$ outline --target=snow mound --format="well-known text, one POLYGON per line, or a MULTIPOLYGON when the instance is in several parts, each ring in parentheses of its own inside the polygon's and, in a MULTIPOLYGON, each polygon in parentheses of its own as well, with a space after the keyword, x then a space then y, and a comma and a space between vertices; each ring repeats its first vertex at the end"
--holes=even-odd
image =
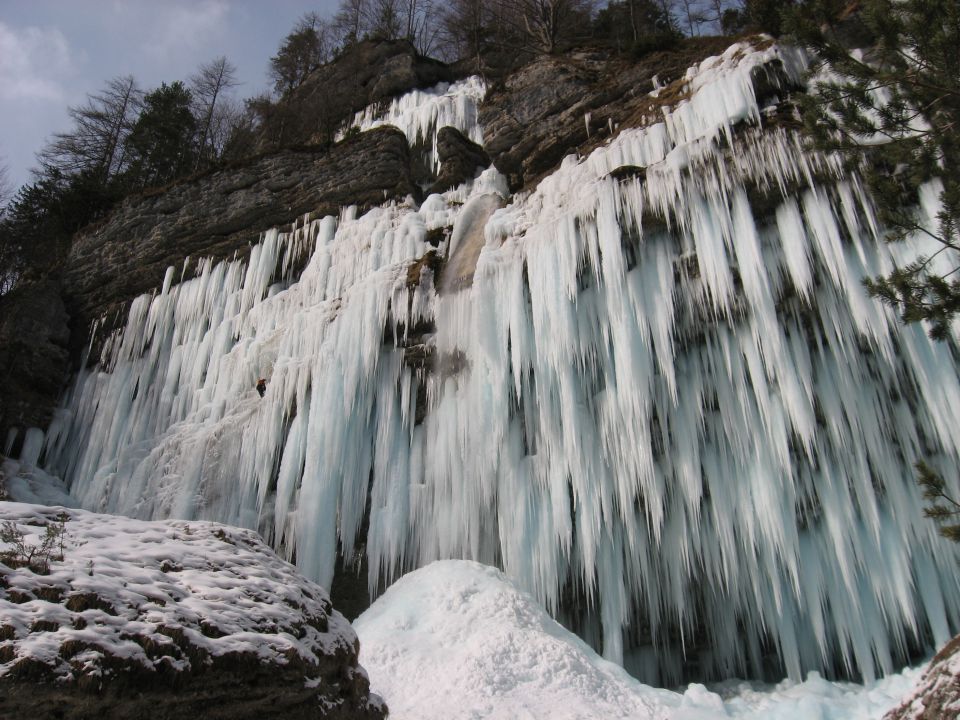
POLYGON ((370 674, 373 690, 386 698, 393 720, 563 719, 572 720, 629 718, 633 719, 712 720, 719 718, 750 718, 754 720, 853 720, 881 717, 906 691, 920 670, 911 670, 867 686, 829 682, 812 672, 802 684, 786 681, 772 688, 732 680, 710 690, 696 683, 682 693, 649 687, 628 675, 621 667, 603 659, 587 645, 548 616, 531 595, 517 589, 499 570, 468 561, 437 561, 398 580, 353 624, 361 640, 361 661, 370 674))
POLYGON ((390 699, 391 719, 409 718, 666 718, 654 697, 665 692, 648 689, 651 699, 636 690, 640 685, 621 668, 600 658, 585 643, 550 618, 530 595, 515 588, 500 571, 470 561, 439 561, 402 577, 353 624, 361 640, 361 654, 377 691, 390 699))

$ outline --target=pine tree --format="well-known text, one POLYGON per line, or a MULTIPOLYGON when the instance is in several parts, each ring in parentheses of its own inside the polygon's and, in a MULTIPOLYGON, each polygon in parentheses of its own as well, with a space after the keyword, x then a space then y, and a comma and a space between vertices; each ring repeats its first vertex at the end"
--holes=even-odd
MULTIPOLYGON (((852 168, 863 175, 875 198, 878 216, 893 243, 911 236, 927 236, 935 248, 929 256, 921 256, 884 276, 864 279, 868 292, 897 310, 905 323, 924 321, 934 339, 949 340, 952 321, 960 309, 960 197, 960 6, 957 0, 861 0, 858 17, 838 11, 837 1, 819 0, 807 3, 787 19, 794 34, 815 52, 823 66, 828 66, 833 79, 820 84, 803 102, 804 122, 818 148, 843 154, 852 168), (940 206, 935 225, 923 222, 918 205, 918 192, 925 183, 936 190, 940 206), (847 42, 843 42, 838 24, 820 25, 815 19, 827 17, 846 21, 847 42), (851 24, 858 24, 854 29, 857 42, 869 39, 866 49, 856 52, 849 51, 851 24)), ((929 503, 924 513, 941 524, 940 534, 960 543, 960 504, 950 496, 943 476, 923 461, 917 464, 918 480, 929 503)))
POLYGON ((283 94, 301 85, 308 75, 329 59, 330 51, 330 31, 326 22, 315 13, 308 13, 301 17, 291 32, 287 35, 277 53, 270 60, 269 74, 274 83, 276 93, 283 94))
POLYGON ((874 38, 871 47, 863 53, 850 53, 833 28, 816 25, 811 19, 835 12, 836 2, 808 2, 791 20, 794 32, 828 66, 835 79, 817 85, 816 91, 804 100, 805 125, 819 148, 842 153, 865 178, 875 198, 879 217, 894 242, 919 233, 937 241, 937 250, 883 276, 865 281, 871 294, 897 309, 904 322, 927 321, 933 338, 944 339, 949 333, 950 322, 960 309, 960 280, 953 275, 960 266, 960 174, 960 52, 960 5, 954 0, 862 0, 860 12, 861 36, 874 38), (934 227, 923 224, 918 207, 918 188, 925 183, 936 182, 941 208, 934 227))
POLYGON ((160 186, 188 173, 193 166, 194 154, 193 148, 196 131, 196 122, 191 110, 191 93, 180 80, 169 85, 165 83, 144 97, 144 109, 130 133, 129 142, 132 160, 130 172, 131 184, 135 187, 160 186))

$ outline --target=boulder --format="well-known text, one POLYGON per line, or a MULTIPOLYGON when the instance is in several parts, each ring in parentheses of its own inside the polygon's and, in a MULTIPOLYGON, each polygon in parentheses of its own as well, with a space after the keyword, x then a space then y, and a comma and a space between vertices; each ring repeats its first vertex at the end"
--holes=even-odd
POLYGON ((933 659, 921 677, 914 691, 895 708, 884 716, 884 720, 937 720, 960 717, 960 636, 956 636, 933 659))
POLYGON ((206 522, 145 522, 75 510, 1 502, 0 516, 5 532, 0 544, 0 717, 41 719, 156 720, 288 720, 325 718, 379 720, 387 715, 382 699, 370 693, 368 678, 357 662, 359 642, 347 620, 331 606, 326 590, 306 580, 277 556, 252 531, 206 522))

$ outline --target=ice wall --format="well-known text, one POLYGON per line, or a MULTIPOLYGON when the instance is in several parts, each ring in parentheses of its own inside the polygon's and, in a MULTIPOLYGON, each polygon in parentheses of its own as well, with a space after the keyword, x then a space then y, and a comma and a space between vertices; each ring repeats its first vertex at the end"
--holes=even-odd
POLYGON ((510 199, 497 171, 420 204, 387 205, 357 217, 353 210, 265 236, 246 262, 206 264, 199 277, 137 300, 97 369, 80 374, 47 438, 48 468, 65 476, 86 508, 149 518, 213 519, 256 528, 312 578, 329 585, 338 551, 351 555, 368 506, 370 527, 363 539, 372 587, 437 558, 467 558, 499 566, 603 651, 648 681, 769 674, 778 665, 794 679, 811 670, 869 676, 895 669, 911 649, 946 642, 960 621, 958 556, 925 518, 911 465, 920 457, 948 469, 960 461, 960 388, 953 343, 932 343, 919 325, 906 327, 862 290, 861 278, 888 270, 893 260, 879 236, 865 191, 833 161, 804 151, 796 134, 762 125, 750 78, 751 68, 778 58, 794 74, 800 59, 775 47, 759 52, 736 46, 688 73, 689 98, 647 128, 625 131, 583 160, 571 156, 531 194, 510 199), (462 224, 475 199, 498 195, 507 203, 487 220, 471 285, 438 295, 429 266, 410 278, 409 266, 428 252, 427 231, 462 224), (313 255, 299 278, 284 277, 292 255, 306 249, 313 255), (270 380, 263 400, 253 388, 259 375, 270 380), (409 362, 410 344, 432 361, 409 362))

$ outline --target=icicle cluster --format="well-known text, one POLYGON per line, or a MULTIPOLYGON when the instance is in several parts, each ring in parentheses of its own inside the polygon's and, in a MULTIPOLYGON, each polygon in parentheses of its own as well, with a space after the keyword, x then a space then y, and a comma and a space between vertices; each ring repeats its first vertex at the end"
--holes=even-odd
POLYGON ((486 94, 486 85, 480 77, 472 76, 464 80, 453 83, 441 83, 429 89, 413 91, 393 100, 384 110, 371 106, 357 114, 350 126, 365 131, 384 125, 395 126, 405 134, 411 146, 426 146, 427 167, 436 173, 439 166, 437 154, 437 131, 446 126, 454 127, 478 145, 483 142, 482 130, 477 121, 478 106, 486 94))
MULTIPOLYGON (((925 519, 911 466, 920 457, 947 467, 960 461, 960 383, 950 344, 931 342, 919 326, 906 327, 862 291, 861 278, 889 270, 893 259, 878 238, 869 200, 836 163, 808 152, 785 130, 759 129, 750 69, 778 57, 794 73, 798 59, 774 47, 761 52, 735 47, 689 74, 690 97, 653 126, 624 132, 581 162, 571 156, 531 194, 511 200, 495 169, 443 196, 310 222, 289 233, 269 232, 247 261, 205 266, 199 277, 137 300, 99 369, 81 374, 47 437, 47 457, 87 508, 148 518, 212 519, 256 528, 321 585, 331 583, 338 545, 349 557, 369 502, 370 587, 438 558, 467 558, 498 565, 614 659, 649 681, 672 682, 693 671, 701 677, 762 676, 775 655, 792 678, 812 669, 865 675, 891 671, 912 646, 946 641, 960 620, 958 557, 925 519), (438 292, 426 266, 411 283, 408 267, 428 252, 427 231, 452 226, 452 261, 468 252, 465 289, 438 292), (276 268, 304 243, 316 248, 297 282, 277 282, 276 268), (404 361, 404 345, 423 343, 434 360, 426 369, 404 361), (624 165, 644 168, 643 178, 609 174, 624 165), (269 379, 263 400, 253 388, 259 376, 269 379)), ((397 102, 416 104, 407 132, 433 113, 418 94, 397 102)))

